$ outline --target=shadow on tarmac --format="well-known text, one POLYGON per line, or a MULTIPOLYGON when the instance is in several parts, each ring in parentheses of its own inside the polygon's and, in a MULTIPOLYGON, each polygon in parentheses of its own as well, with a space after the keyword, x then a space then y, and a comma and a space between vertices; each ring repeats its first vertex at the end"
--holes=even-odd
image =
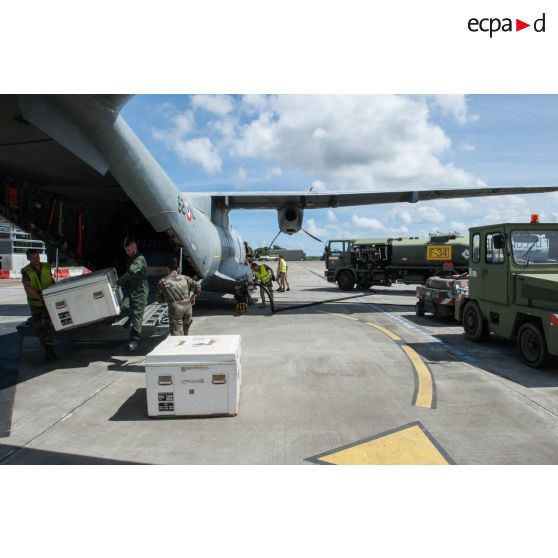
POLYGON ((2 438, 10 436, 12 419, 13 408, 15 397, 15 387, 19 380, 19 361, 21 350, 22 339, 19 333, 13 333, 0 336, 0 438, 2 438))
POLYGON ((11 445, 0 444, 0 465, 67 465, 140 465, 144 463, 101 458, 67 453, 50 451, 11 445))
POLYGON ((169 420, 213 420, 219 418, 235 418, 223 415, 176 416, 149 417, 147 413, 147 397, 145 388, 138 388, 122 405, 113 416, 109 418, 109 421, 146 421, 169 420))
POLYGON ((524 365, 519 359, 514 342, 492 335, 489 343, 477 344, 469 340, 462 334, 438 334, 432 335, 443 343, 412 343, 408 344, 427 361, 440 364, 447 362, 468 361, 457 353, 474 358, 469 364, 489 373, 506 379, 527 388, 558 387, 558 362, 555 358, 548 368, 537 370, 524 365), (453 353, 451 349, 458 351, 453 353))

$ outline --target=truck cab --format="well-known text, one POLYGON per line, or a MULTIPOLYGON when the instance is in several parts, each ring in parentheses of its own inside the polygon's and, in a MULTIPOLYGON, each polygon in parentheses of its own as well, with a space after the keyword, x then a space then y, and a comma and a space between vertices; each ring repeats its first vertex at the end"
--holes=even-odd
MULTIPOLYGON (((351 250, 354 240, 340 239, 330 240, 325 249, 325 277, 330 282, 336 282, 340 272, 350 269, 351 265, 351 250)), ((351 271, 351 277, 355 278, 354 275, 351 271)), ((354 287, 354 279, 352 286, 354 287)))
POLYGON ((537 219, 530 223, 501 224, 470 228, 470 262, 468 292, 457 297, 455 310, 457 319, 463 323, 465 334, 474 341, 486 341, 492 333, 505 338, 516 340, 521 359, 531 367, 540 367, 546 365, 549 355, 558 355, 558 223, 542 224, 537 219))

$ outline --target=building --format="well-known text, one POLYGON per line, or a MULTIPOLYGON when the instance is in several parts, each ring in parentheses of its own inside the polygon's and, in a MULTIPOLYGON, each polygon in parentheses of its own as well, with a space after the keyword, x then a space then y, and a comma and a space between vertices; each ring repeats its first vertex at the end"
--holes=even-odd
POLYGON ((268 259, 277 260, 279 255, 283 255, 284 259, 288 261, 303 261, 307 258, 305 252, 301 249, 269 249, 268 259))

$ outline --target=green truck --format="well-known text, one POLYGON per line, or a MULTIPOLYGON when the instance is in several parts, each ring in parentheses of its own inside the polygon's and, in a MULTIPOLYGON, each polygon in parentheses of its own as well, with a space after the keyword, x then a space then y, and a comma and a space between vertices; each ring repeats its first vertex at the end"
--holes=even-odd
POLYGON ((529 366, 539 368, 548 364, 550 355, 558 355, 558 224, 543 224, 534 219, 532 223, 492 225, 470 228, 470 241, 469 281, 461 281, 454 287, 455 299, 455 318, 462 323, 467 337, 478 342, 488 341, 491 333, 509 339, 515 339, 522 361, 529 366))
POLYGON ((445 270, 460 273, 467 270, 469 253, 468 241, 457 233, 432 234, 429 239, 411 238, 377 238, 354 240, 330 240, 325 251, 325 276, 329 282, 336 282, 341 290, 352 290, 355 286, 366 289, 373 285, 389 286, 396 281, 407 283, 421 283, 433 275, 445 270))

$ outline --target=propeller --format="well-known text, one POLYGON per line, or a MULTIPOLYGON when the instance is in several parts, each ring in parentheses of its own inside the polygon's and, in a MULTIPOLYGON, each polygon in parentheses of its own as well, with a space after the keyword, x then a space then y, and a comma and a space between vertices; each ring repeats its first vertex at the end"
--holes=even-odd
POLYGON ((321 243, 322 243, 321 239, 318 238, 307 231, 305 229, 301 228, 302 231, 309 236, 315 240, 321 243))
POLYGON ((268 247, 268 253, 271 248, 273 244, 278 237, 281 233, 281 230, 279 230, 279 231, 272 241, 270 243, 268 247))

